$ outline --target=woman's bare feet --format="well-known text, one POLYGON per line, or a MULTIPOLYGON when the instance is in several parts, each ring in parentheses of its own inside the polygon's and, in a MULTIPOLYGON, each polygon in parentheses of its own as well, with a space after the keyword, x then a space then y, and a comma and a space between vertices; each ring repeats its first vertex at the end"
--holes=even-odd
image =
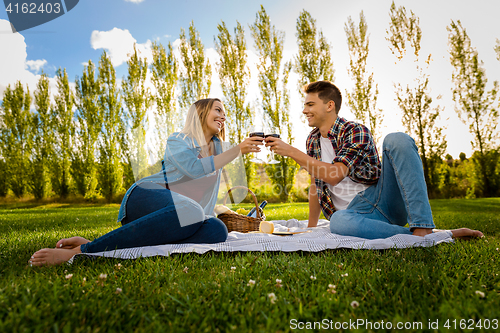
POLYGON ((474 238, 480 238, 484 237, 483 233, 477 230, 473 230, 466 228, 459 228, 461 229, 457 229, 451 230, 454 239, 455 238, 459 239, 468 240, 474 238))
POLYGON ((76 254, 81 253, 79 246, 73 249, 42 249, 34 253, 28 263, 33 266, 49 266, 58 265, 69 260, 76 254))
POLYGON ((56 244, 56 248, 69 249, 73 249, 79 246, 90 242, 90 241, 84 238, 77 236, 75 237, 67 238, 59 240, 56 244))

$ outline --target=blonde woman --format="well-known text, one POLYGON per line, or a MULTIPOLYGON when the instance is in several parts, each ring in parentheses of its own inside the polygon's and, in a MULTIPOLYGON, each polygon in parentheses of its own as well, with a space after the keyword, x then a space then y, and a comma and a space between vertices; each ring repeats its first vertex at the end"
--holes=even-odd
POLYGON ((118 220, 122 226, 92 241, 79 237, 72 237, 58 241, 55 249, 42 249, 34 253, 29 261, 30 265, 40 266, 47 265, 56 265, 67 261, 77 253, 92 253, 117 249, 177 243, 215 243, 225 241, 228 233, 226 227, 213 213, 220 183, 221 169, 240 154, 259 153, 263 138, 255 137, 248 138, 233 148, 223 151, 224 127, 226 116, 222 102, 218 99, 202 99, 194 103, 188 112, 184 129, 169 136, 162 165, 162 171, 154 175, 142 179, 133 184, 124 197, 118 215, 118 220))

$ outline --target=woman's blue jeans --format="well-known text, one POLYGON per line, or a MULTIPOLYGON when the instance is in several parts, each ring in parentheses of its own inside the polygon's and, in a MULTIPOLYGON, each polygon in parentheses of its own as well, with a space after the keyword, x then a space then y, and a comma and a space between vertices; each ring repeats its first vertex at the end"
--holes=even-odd
POLYGON ((422 163, 414 140, 405 133, 392 133, 386 136, 383 145, 382 170, 378 183, 361 192, 352 200, 347 209, 335 212, 330 219, 330 228, 332 233, 369 239, 387 238, 396 234, 411 234, 414 228, 435 228, 427 193, 427 189, 424 177, 422 163), (409 228, 404 226, 408 224, 409 228))
POLYGON ((206 219, 202 207, 194 201, 186 197, 183 201, 177 197, 174 204, 172 196, 177 194, 156 184, 148 182, 139 185, 133 189, 126 203, 126 215, 122 222, 122 226, 88 243, 81 246, 81 253, 93 253, 118 249, 178 243, 213 243, 224 242, 227 238, 228 232, 226 227, 222 221, 214 217, 206 219), (178 216, 178 211, 195 219, 189 225, 181 226, 178 216))

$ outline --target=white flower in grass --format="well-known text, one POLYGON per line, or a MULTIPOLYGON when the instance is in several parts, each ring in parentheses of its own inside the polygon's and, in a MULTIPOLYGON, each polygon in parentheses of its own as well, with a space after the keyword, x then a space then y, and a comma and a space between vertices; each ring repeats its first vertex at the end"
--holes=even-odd
POLYGON ((276 287, 281 288, 282 286, 282 280, 280 279, 276 279, 276 287))
POLYGON ((114 266, 118 269, 121 269, 122 266, 121 263, 119 263, 114 266))
POLYGON ((378 268, 375 270, 379 272, 382 270, 378 268))
POLYGON ((64 277, 67 279, 71 279, 73 276, 73 274, 69 274, 64 277))
POLYGON ((229 269, 231 269, 231 271, 235 271, 236 269, 237 268, 233 266, 229 269))
POLYGON ((99 279, 104 280, 107 278, 107 274, 100 274, 99 277, 99 279))
POLYGON ((275 304, 277 298, 275 294, 274 293, 270 293, 269 292, 268 297, 273 305, 274 304, 275 304))
POLYGON ((496 248, 496 251, 499 251, 499 248, 496 248))
POLYGON ((315 279, 316 281, 316 277, 311 275, 310 278, 310 279, 314 281, 315 279))
POLYGON ((280 279, 276 279, 276 283, 277 283, 281 284, 282 282, 282 280, 280 279))
POLYGON ((250 279, 247 284, 247 286, 254 286, 256 282, 254 280, 250 279))
POLYGON ((356 301, 352 301, 350 304, 353 309, 357 308, 358 306, 359 308, 359 303, 356 301))
POLYGON ((341 277, 347 277, 348 275, 348 273, 344 273, 346 274, 341 274, 341 277))
POLYGON ((183 270, 184 273, 188 273, 189 268, 187 267, 186 266, 183 270))
POLYGON ((84 277, 83 280, 83 282, 86 282, 86 277, 84 277))
POLYGON ((479 295, 479 297, 484 298, 485 297, 485 293, 481 291, 475 291, 475 294, 479 295))
POLYGON ((328 286, 328 290, 327 290, 328 292, 333 294, 337 293, 336 289, 335 291, 336 285, 330 284, 328 286))
POLYGON ((122 290, 121 288, 116 288, 116 289, 115 293, 118 294, 119 294, 123 291, 122 290))

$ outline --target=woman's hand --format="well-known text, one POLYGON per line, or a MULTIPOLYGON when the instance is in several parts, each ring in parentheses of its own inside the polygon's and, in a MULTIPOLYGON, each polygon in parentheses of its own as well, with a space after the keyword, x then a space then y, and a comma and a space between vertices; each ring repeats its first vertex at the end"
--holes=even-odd
POLYGON ((257 146, 262 145, 263 145, 263 138, 254 136, 255 137, 250 137, 246 139, 238 145, 242 154, 255 153, 257 153, 261 151, 260 147, 257 146))

